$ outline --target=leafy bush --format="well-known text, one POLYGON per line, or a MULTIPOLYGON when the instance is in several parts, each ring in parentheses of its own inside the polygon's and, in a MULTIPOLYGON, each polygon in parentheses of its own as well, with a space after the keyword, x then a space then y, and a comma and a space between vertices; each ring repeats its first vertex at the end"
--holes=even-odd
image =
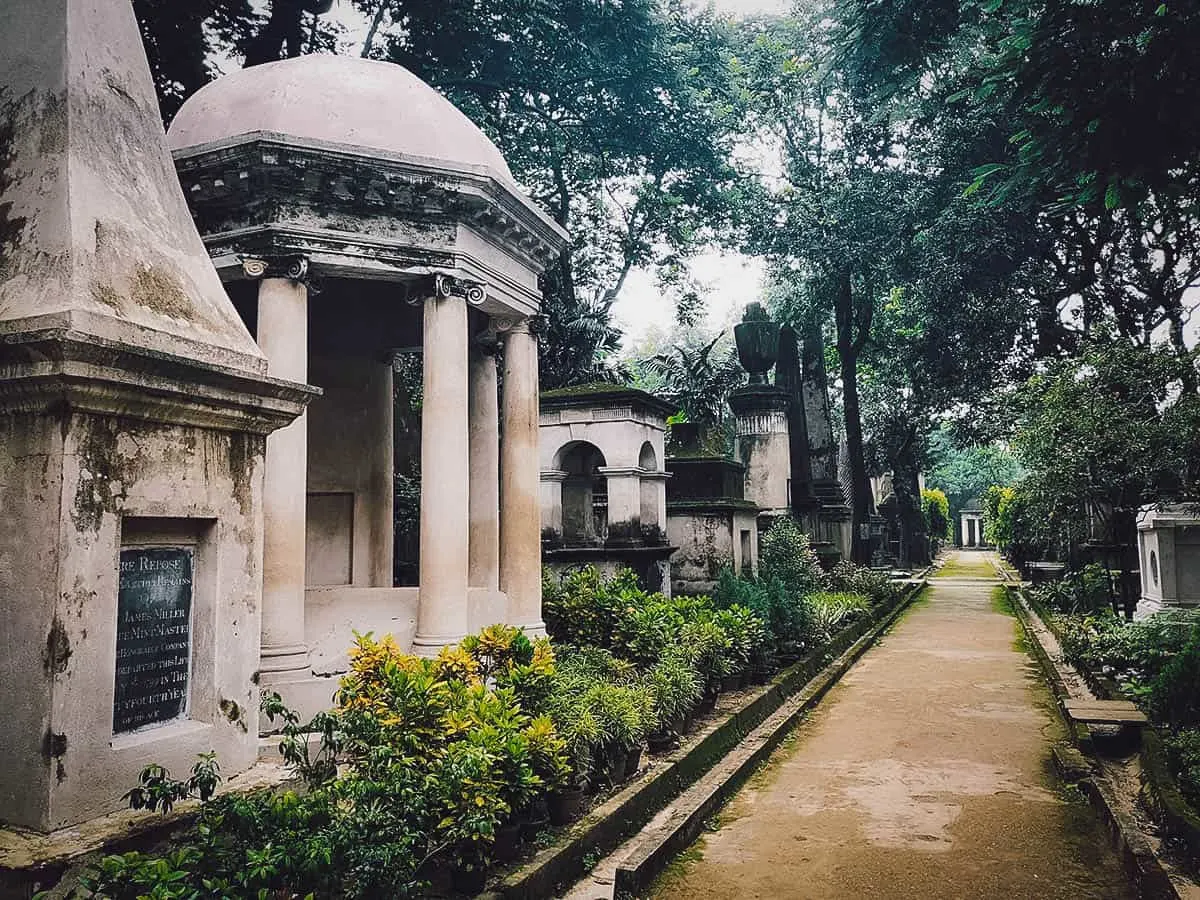
POLYGON ((1200 727, 1200 630, 1193 630, 1184 649, 1169 659, 1155 678, 1149 692, 1148 704, 1154 719, 1176 729, 1200 727))
POLYGON ((1034 599, 1053 612, 1071 614, 1092 614, 1112 609, 1112 589, 1108 571, 1101 565, 1092 563, 1079 570, 1066 573, 1063 578, 1037 587, 1032 592, 1034 599))
POLYGON ((667 653, 664 658, 652 667, 645 676, 645 684, 651 700, 652 730, 660 732, 672 727, 695 708, 702 698, 704 690, 704 681, 682 653, 676 649, 667 653))
POLYGON ((951 539, 952 535, 951 528, 952 524, 949 514, 949 500, 943 490, 935 489, 921 489, 921 500, 923 517, 925 521, 927 532, 936 545, 942 541, 951 539))
POLYGON ((855 621, 868 615, 870 610, 870 600, 866 595, 846 592, 823 592, 812 595, 809 599, 814 613, 815 630, 824 642, 830 641, 839 631, 855 621))
POLYGON ((790 592, 779 578, 757 579, 737 575, 727 567, 720 572, 714 598, 715 605, 720 608, 743 607, 755 614, 764 624, 767 642, 764 652, 764 664, 772 665, 776 655, 780 653, 796 657, 813 646, 814 638, 812 609, 805 596, 790 592))
POLYGON ((892 599, 900 589, 891 579, 887 572, 871 569, 845 560, 839 562, 823 581, 827 590, 834 593, 845 593, 863 595, 876 604, 892 599))
POLYGON ((761 539, 759 557, 760 577, 767 582, 777 578, 786 590, 796 596, 803 596, 820 589, 824 574, 816 554, 812 549, 808 535, 803 532, 797 522, 789 517, 780 517, 761 539))
POLYGON ((465 869, 486 866, 497 828, 569 779, 567 742, 548 716, 531 716, 521 708, 522 694, 548 706, 555 661, 547 640, 532 642, 516 629, 495 625, 428 660, 401 653, 390 637, 358 636, 351 654, 351 671, 341 680, 336 709, 305 725, 272 694, 263 700, 269 718, 283 717, 280 751, 307 783, 307 790, 211 797, 218 775, 212 757, 202 758, 187 782, 174 782, 162 767, 149 766, 128 798, 134 807, 165 808, 185 797, 208 798, 184 847, 166 856, 131 854, 105 857, 80 880, 77 896, 100 895, 114 898, 244 896, 408 897, 422 890, 426 864, 438 859, 465 869), (320 738, 315 752, 310 749, 309 736, 320 738))
POLYGON ((1189 804, 1196 808, 1200 808, 1200 729, 1185 729, 1165 736, 1164 742, 1169 764, 1175 775, 1179 789, 1189 804))

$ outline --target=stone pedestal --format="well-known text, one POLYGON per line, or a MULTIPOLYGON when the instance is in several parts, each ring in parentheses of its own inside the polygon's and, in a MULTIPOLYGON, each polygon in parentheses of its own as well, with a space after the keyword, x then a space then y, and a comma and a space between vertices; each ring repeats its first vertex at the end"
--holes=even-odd
POLYGON ((787 416, 789 397, 787 391, 771 385, 751 385, 732 392, 729 402, 736 416, 737 453, 746 470, 745 498, 759 506, 761 516, 772 518, 791 513, 790 493, 791 455, 787 416))
POLYGON ((157 102, 133 12, 127 0, 43 0, 0 5, 0 136, 0 417, 0 659, 0 817, 8 824, 46 832, 116 811, 146 763, 161 763, 180 777, 203 751, 217 751, 226 778, 247 769, 256 759, 259 689, 254 681, 261 624, 264 447, 266 435, 298 417, 313 391, 267 375, 267 365, 226 295, 189 218, 161 129, 157 102))

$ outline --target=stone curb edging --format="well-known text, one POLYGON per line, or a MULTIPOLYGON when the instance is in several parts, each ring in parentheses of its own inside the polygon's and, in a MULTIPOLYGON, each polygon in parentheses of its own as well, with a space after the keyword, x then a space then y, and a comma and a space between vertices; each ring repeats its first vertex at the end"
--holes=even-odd
POLYGON ((776 746, 795 719, 815 702, 918 595, 926 582, 914 578, 899 597, 876 609, 873 616, 839 634, 831 644, 781 672, 755 696, 721 722, 709 726, 700 739, 658 771, 643 776, 599 806, 574 825, 567 843, 540 851, 531 862, 502 880, 494 889, 481 895, 479 900, 543 900, 554 896, 559 886, 575 882, 588 871, 587 859, 611 853, 683 792, 728 768, 723 762, 734 749, 741 743, 754 744, 745 751, 756 758, 752 764, 738 763, 738 771, 749 771, 776 746), (754 734, 768 722, 778 737, 770 744, 755 739, 754 734), (777 724, 783 706, 804 705, 787 715, 788 724, 777 724))
MULTIPOLYGON (((1139 753, 1144 777, 1143 783, 1148 799, 1148 805, 1166 833, 1184 843, 1191 861, 1200 860, 1200 814, 1184 799, 1172 774, 1158 729, 1154 727, 1143 728, 1139 753)), ((1099 698, 1108 700, 1129 699, 1113 679, 1087 670, 1077 670, 1099 698)), ((1026 603, 1044 625, 1061 643, 1062 635, 1051 619, 1049 612, 1018 584, 1009 584, 1010 589, 1017 590, 1026 603)), ((1079 724, 1076 728, 1076 739, 1080 747, 1087 752, 1093 752, 1090 733, 1086 727, 1079 724)), ((1008 573, 1002 570, 1001 575, 1008 578, 1008 573)))
POLYGON ((1064 781, 1076 784, 1089 800, 1090 805, 1100 813, 1107 828, 1112 845, 1118 852, 1127 874, 1133 882, 1139 896, 1148 900, 1179 900, 1180 896, 1165 869, 1136 824, 1119 808, 1107 779, 1097 774, 1096 767, 1089 759, 1094 754, 1089 731, 1085 725, 1074 723, 1066 713, 1062 702, 1070 697, 1061 676, 1042 643, 1029 617, 1036 615, 1019 587, 1005 580, 1005 586, 1013 600, 1012 607, 1028 643, 1054 695, 1056 711, 1066 726, 1075 746, 1069 748, 1058 746, 1052 750, 1055 767, 1064 781))

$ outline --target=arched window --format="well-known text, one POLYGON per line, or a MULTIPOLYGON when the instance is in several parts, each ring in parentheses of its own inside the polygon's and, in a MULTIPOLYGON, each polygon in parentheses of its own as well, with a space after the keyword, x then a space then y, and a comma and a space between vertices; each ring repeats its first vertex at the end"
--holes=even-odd
POLYGON ((557 468, 567 474, 562 484, 563 543, 568 546, 582 546, 602 544, 607 537, 608 511, 607 478, 598 470, 606 465, 604 455, 595 445, 578 440, 563 446, 557 454, 557 468))
MULTIPOLYGON (((665 487, 660 479, 642 477, 640 484, 640 524, 645 540, 656 541, 660 539, 660 532, 665 523, 659 521, 659 494, 665 487)), ((643 444, 639 453, 639 468, 646 472, 657 472, 657 458, 653 445, 647 440, 643 444)))
POLYGON ((645 441, 642 446, 639 455, 639 467, 646 471, 657 471, 657 467, 656 456, 654 448, 650 441, 645 441))

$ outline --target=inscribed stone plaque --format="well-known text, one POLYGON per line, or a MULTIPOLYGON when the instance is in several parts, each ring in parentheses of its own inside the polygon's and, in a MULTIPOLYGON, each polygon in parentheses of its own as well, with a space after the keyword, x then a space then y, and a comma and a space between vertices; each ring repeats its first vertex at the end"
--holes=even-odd
POLYGON ((175 719, 186 711, 190 670, 190 618, 193 589, 193 551, 189 548, 134 548, 121 550, 120 563, 113 731, 119 733, 175 719))

